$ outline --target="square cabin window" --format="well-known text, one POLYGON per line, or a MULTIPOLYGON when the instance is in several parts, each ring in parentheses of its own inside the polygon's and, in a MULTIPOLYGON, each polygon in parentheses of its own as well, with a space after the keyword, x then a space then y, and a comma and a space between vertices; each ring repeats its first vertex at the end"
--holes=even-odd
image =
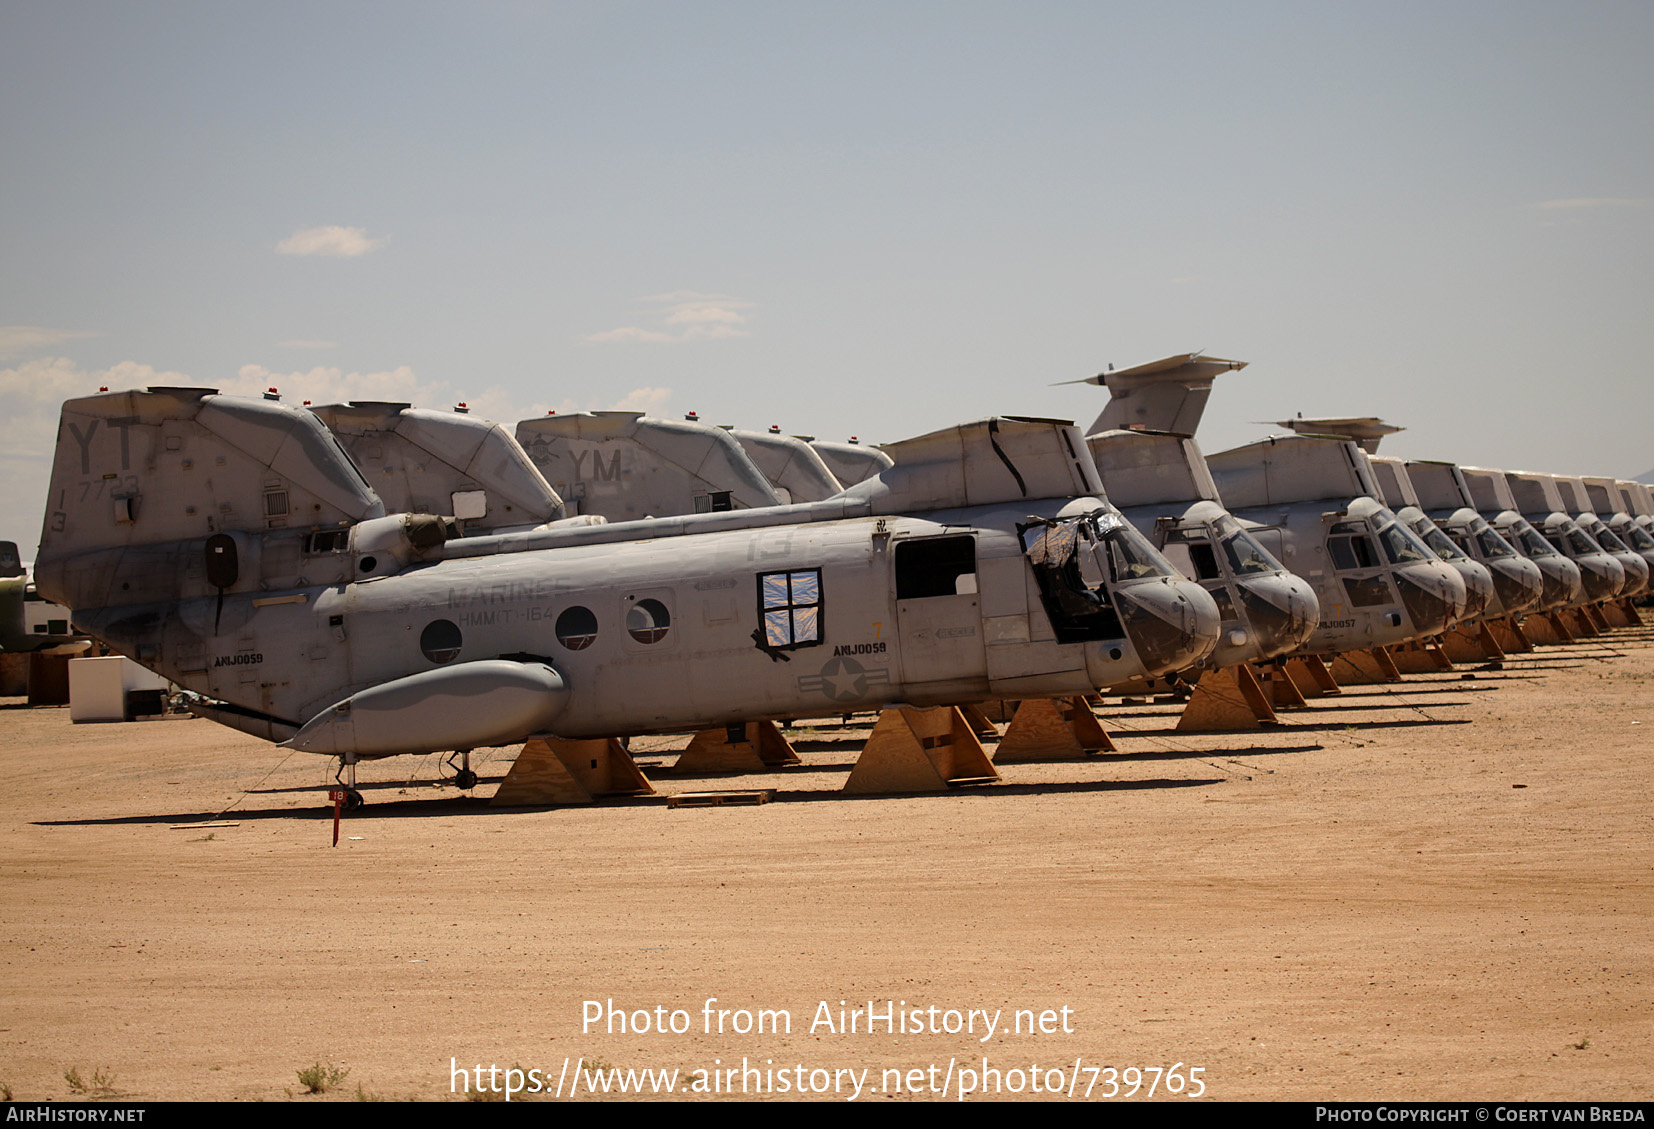
POLYGON ((969 594, 977 592, 974 536, 964 535, 926 538, 902 541, 897 544, 895 552, 897 599, 902 600, 969 594))
POLYGON ((811 569, 763 573, 758 576, 759 608, 766 644, 771 649, 791 649, 821 644, 822 585, 820 568, 811 569))

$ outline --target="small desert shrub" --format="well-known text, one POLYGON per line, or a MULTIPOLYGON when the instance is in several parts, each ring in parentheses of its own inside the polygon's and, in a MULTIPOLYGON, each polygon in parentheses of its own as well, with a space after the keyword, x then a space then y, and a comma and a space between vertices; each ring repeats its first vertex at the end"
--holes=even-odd
POLYGON ((317 1062, 311 1066, 297 1071, 297 1077, 308 1093, 323 1093, 339 1085, 349 1073, 348 1068, 338 1067, 330 1064, 326 1065, 317 1062))

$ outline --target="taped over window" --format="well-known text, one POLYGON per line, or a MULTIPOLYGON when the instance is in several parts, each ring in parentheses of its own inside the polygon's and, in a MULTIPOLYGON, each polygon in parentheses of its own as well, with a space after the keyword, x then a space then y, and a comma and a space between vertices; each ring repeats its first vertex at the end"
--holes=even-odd
POLYGON ((759 574, 758 581, 761 623, 766 648, 776 650, 812 646, 821 643, 822 586, 820 568, 759 574))

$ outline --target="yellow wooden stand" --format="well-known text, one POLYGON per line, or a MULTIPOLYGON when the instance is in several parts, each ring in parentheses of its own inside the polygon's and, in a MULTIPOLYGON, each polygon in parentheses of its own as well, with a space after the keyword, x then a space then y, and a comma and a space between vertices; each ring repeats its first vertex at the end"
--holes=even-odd
POLYGON ((1278 719, 1250 667, 1239 666, 1202 674, 1180 716, 1176 729, 1183 732, 1198 732, 1259 729, 1264 721, 1274 722, 1278 719))
POLYGON ((1316 654, 1299 658, 1294 658, 1287 661, 1285 668, 1295 687, 1306 697, 1334 696, 1341 693, 1341 686, 1323 659, 1316 654))
POLYGON ((1628 597, 1619 601, 1617 605, 1626 619, 1628 626, 1645 626, 1644 622, 1632 599, 1628 597))
POLYGON ((1441 648, 1448 658, 1455 662, 1474 662, 1495 661, 1505 658, 1505 653, 1487 622, 1481 621, 1473 627, 1460 627, 1442 637, 1441 648))
POLYGON ((980 705, 974 704, 964 704, 957 707, 966 722, 979 738, 988 737, 999 737, 999 731, 994 722, 980 705))
POLYGON ((527 741, 490 803, 496 806, 529 806, 590 803, 602 795, 652 795, 655 790, 616 739, 565 740, 553 738, 527 741))
POLYGON ((1278 661, 1261 664, 1255 672, 1266 699, 1276 709, 1286 709, 1307 708, 1308 703, 1303 692, 1288 671, 1286 662, 1278 661))
POLYGON ((695 735, 672 769, 673 775, 701 775, 721 773, 756 773, 801 763, 785 736, 773 721, 747 722, 741 729, 741 739, 731 742, 729 727, 702 730, 695 735))
POLYGON ((976 703, 972 708, 990 723, 1009 723, 1014 716, 1019 702, 1015 700, 1003 699, 995 699, 976 703))
POLYGON ((1576 639, 1594 637, 1601 633, 1587 605, 1577 608, 1567 609, 1562 613, 1569 630, 1576 639))
POLYGON ((1386 683, 1400 681, 1400 673, 1386 651, 1381 648, 1373 648, 1369 650, 1345 652, 1337 655, 1331 667, 1331 671, 1341 685, 1386 683))
POLYGON ((1065 699, 1031 699, 1021 701, 992 758, 996 764, 1081 759, 1097 751, 1116 752, 1117 748, 1096 718, 1084 697, 1065 699))
POLYGON ((1513 618, 1507 617, 1488 624, 1488 629, 1497 644, 1505 654, 1532 652, 1534 644, 1528 635, 1524 624, 1520 624, 1513 618))
POLYGON ((940 791, 963 784, 998 782, 999 776, 973 732, 956 707, 942 707, 925 710, 909 708, 883 710, 842 791, 848 793, 869 794, 940 791))
POLYGON ((1398 671, 1404 673, 1423 673, 1453 670, 1453 663, 1437 642, 1426 641, 1408 643, 1388 650, 1388 655, 1398 671))
POLYGON ((1523 622, 1521 628, 1525 635, 1533 644, 1542 645, 1562 644, 1573 641, 1574 635, 1561 614, 1556 611, 1542 614, 1530 615, 1523 622))

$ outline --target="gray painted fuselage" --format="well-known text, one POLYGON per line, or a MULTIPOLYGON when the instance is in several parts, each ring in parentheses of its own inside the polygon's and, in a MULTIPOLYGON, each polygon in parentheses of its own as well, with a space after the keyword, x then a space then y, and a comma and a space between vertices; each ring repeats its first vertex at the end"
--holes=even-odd
POLYGON ((832 499, 806 504, 615 523, 564 522, 519 532, 463 537, 450 515, 390 514, 319 420, 310 413, 191 388, 90 397, 65 403, 41 558, 41 581, 95 637, 202 696, 198 713, 303 750, 352 758, 509 744, 536 732, 571 737, 620 735, 898 704, 928 705, 990 698, 1067 695, 1199 664, 1217 643, 1218 611, 1110 507, 1079 434, 1063 422, 998 416, 902 441, 900 464, 832 499))

